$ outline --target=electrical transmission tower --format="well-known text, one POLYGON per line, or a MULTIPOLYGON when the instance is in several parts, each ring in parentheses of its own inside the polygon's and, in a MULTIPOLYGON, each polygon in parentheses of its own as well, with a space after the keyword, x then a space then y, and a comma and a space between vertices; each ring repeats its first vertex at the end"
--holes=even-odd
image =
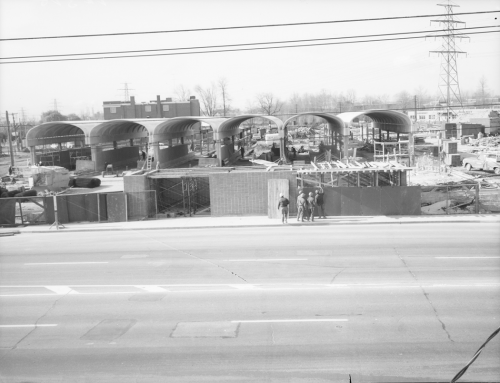
MULTIPOLYGON (((453 8, 459 6, 452 4, 448 0, 448 4, 436 4, 445 8, 446 14, 441 20, 431 20, 431 22, 439 23, 443 27, 442 44, 441 50, 437 51, 430 51, 430 53, 435 53, 441 56, 441 62, 439 88, 442 97, 445 101, 447 114, 447 122, 449 121, 452 111, 452 104, 456 101, 459 106, 463 109, 463 105, 460 92, 457 62, 457 57, 461 54, 466 54, 466 52, 458 50, 454 39, 470 38, 462 34, 456 33, 455 29, 457 24, 466 24, 464 22, 454 19, 453 8)), ((433 38, 438 36, 429 36, 433 38)))
POLYGON ((122 89, 118 89, 124 91, 123 96, 123 101, 128 102, 130 98, 129 97, 129 91, 135 89, 129 89, 128 84, 129 83, 124 83, 124 88, 122 89))

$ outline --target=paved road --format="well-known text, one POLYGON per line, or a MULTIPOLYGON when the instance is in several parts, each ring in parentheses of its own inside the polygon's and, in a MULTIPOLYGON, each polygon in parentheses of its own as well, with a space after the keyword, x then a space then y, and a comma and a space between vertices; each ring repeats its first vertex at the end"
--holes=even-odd
MULTIPOLYGON (((450 381, 500 323, 500 228, 498 224, 446 224, 380 225, 170 230, 160 231, 27 234, 0 238, 0 382, 348 382, 348 373, 354 382, 450 381)), ((500 338, 493 339, 464 377, 464 381, 500 381, 500 338)))

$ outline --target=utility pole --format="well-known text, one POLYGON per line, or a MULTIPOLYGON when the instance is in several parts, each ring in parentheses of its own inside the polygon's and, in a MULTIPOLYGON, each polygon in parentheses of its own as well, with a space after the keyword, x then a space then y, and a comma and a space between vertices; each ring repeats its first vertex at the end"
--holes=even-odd
POLYGON ((15 133, 16 138, 16 142, 17 150, 20 150, 19 143, 19 135, 17 127, 15 121, 15 115, 19 114, 17 113, 11 113, 11 114, 13 121, 13 129, 15 133))
POLYGON ((418 120, 417 119, 417 97, 415 94, 414 99, 414 103, 415 119, 415 125, 416 125, 418 120))
MULTIPOLYGON (((431 20, 431 22, 436 22, 443 26, 443 32, 445 33, 442 37, 442 46, 440 51, 430 51, 430 53, 435 53, 441 56, 441 61, 440 80, 439 87, 442 97, 446 99, 447 122, 449 122, 450 115, 452 111, 451 105, 452 101, 452 96, 458 103, 463 111, 463 105, 461 97, 458 77, 457 58, 460 54, 466 54, 466 52, 457 50, 455 42, 455 38, 469 38, 468 36, 455 33, 455 26, 458 24, 465 24, 465 22, 454 20, 453 7, 458 7, 458 5, 450 4, 449 0, 447 4, 436 4, 442 6, 446 9, 446 14, 443 19, 437 20, 431 20)), ((437 37, 432 35, 428 37, 437 37)))
POLYGON ((14 159, 13 152, 11 135, 9 119, 9 114, 7 110, 6 113, 7 130, 8 136, 9 148, 10 154, 11 166, 14 167, 14 159))
POLYGON ((54 111, 58 111, 57 101, 55 98, 53 101, 53 107, 54 111))

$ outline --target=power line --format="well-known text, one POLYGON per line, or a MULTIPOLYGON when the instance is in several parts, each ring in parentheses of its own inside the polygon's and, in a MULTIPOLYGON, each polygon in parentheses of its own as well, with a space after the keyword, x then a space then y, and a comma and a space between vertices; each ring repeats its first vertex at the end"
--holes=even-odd
POLYGON ((462 105, 459 82, 457 59, 460 54, 467 54, 458 50, 455 41, 455 37, 462 38, 469 38, 465 35, 455 34, 455 30, 460 29, 454 27, 458 24, 464 24, 466 23, 454 19, 453 7, 459 7, 455 5, 449 3, 447 4, 437 4, 446 8, 447 14, 444 19, 438 20, 431 20, 431 22, 437 22, 444 25, 443 31, 447 32, 447 36, 443 37, 442 47, 440 51, 433 51, 429 52, 441 55, 441 68, 439 89, 447 104, 447 121, 449 121, 449 116, 452 109, 450 102, 452 96, 462 105))
MULTIPOLYGON (((71 61, 94 60, 110 59, 131 58, 143 57, 166 56, 215 53, 263 50, 288 48, 307 47, 350 44, 362 43, 379 42, 403 40, 426 38, 428 36, 413 36, 411 37, 406 37, 382 39, 337 42, 333 42, 316 44, 308 44, 292 45, 268 47, 242 48, 219 50, 200 51, 188 52, 162 53, 143 55, 110 56, 96 57, 74 58, 55 59, 43 60, 16 61, 4 62, 0 62, 0 65, 11 64, 31 63, 52 62, 71 61)), ((475 34, 498 33, 500 30, 495 31, 475 32, 470 32, 469 34, 475 34)), ((441 37, 447 35, 435 35, 432 37, 441 37)))
MULTIPOLYGON (((0 41, 38 40, 43 39, 77 38, 98 37, 133 35, 171 33, 196 32, 220 30, 246 29, 253 28, 283 27, 292 26, 314 25, 340 23, 375 21, 380 21, 417 18, 437 17, 446 16, 446 14, 432 14, 430 15, 424 15, 402 16, 378 18, 355 19, 312 22, 289 23, 277 24, 252 25, 242 26, 218 27, 208 28, 188 29, 157 31, 133 32, 124 32, 112 33, 94 34, 72 35, 49 36, 27 37, 21 37, 0 39, 0 41)), ((500 12, 499 10, 494 10, 492 11, 466 12, 462 13, 457 13, 454 15, 464 15, 483 14, 500 12)))
MULTIPOLYGON (((138 53, 180 50, 205 49, 221 48, 243 46, 261 45, 280 44, 321 41, 346 39, 363 38, 389 36, 436 32, 443 32, 442 28, 437 30, 404 32, 378 34, 351 36, 324 38, 279 41, 269 42, 264 42, 246 43, 221 45, 201 46, 190 47, 168 48, 141 50, 117 51, 96 52, 60 54, 48 55, 20 56, 6 57, 0 57, 0 60, 27 59, 36 58, 62 57, 113 54, 138 53)), ((490 26, 486 26, 462 28, 456 28, 455 31, 463 30, 480 29, 500 27, 500 25, 492 25, 490 26)))

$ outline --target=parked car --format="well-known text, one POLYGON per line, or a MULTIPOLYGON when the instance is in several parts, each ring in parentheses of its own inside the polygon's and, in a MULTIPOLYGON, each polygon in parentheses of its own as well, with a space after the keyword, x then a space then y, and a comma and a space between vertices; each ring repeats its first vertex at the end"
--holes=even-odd
POLYGON ((500 153, 485 153, 480 155, 476 157, 467 157, 463 159, 463 166, 469 171, 473 169, 488 170, 493 170, 495 174, 500 174, 500 153))

